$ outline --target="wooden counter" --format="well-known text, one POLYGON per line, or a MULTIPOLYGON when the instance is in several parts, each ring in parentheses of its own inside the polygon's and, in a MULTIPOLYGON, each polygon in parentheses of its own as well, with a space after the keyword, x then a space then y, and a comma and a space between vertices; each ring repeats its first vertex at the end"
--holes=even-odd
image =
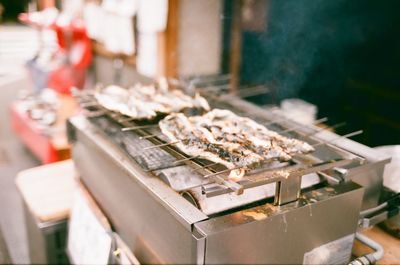
MULTIPOLYGON (((400 239, 390 235, 378 227, 374 227, 363 231, 362 234, 370 238, 383 246, 384 250, 384 255, 382 259, 377 262, 378 265, 389 264, 400 264, 400 239)), ((353 255, 357 257, 373 252, 373 250, 356 240, 353 247, 353 255)))

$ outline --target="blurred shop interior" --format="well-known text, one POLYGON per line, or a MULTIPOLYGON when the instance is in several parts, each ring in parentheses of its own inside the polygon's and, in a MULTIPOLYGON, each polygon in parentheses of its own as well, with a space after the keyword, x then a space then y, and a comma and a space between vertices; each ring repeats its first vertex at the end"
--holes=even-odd
POLYGON ((351 0, 67 0, 0 0, 0 264, 156 264, 275 263, 334 264, 360 261, 364 264, 399 264, 400 228, 400 74, 400 1, 351 0), (258 161, 250 165, 248 153, 258 161), (222 136, 218 138, 212 129, 217 127, 222 136), (272 238, 254 236, 269 232, 272 238), (293 254, 285 256, 281 246, 293 254))

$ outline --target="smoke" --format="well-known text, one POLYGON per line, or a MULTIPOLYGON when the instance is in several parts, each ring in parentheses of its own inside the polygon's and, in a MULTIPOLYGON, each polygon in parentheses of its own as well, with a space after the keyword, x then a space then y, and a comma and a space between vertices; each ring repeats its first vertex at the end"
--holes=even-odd
POLYGON ((340 76, 341 66, 348 47, 363 42, 365 38, 362 21, 363 17, 353 15, 353 11, 357 8, 357 1, 335 0, 272 0, 270 6, 266 33, 244 32, 244 55, 242 69, 242 76, 246 82, 246 77, 253 82, 262 82, 271 84, 276 88, 278 99, 298 96, 300 92, 311 76, 318 72, 320 64, 329 64, 333 67, 338 67, 331 74, 340 76))

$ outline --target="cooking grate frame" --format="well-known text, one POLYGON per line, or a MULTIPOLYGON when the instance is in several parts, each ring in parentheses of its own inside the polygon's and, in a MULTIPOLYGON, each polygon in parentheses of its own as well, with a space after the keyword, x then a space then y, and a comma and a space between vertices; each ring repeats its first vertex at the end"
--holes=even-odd
MULTIPOLYGON (((306 173, 316 173, 322 176, 327 176, 322 171, 352 163, 354 159, 345 159, 339 158, 335 160, 327 161, 311 161, 308 155, 295 157, 287 163, 263 170, 257 169, 257 173, 249 172, 241 181, 234 181, 227 178, 229 171, 225 166, 203 159, 190 157, 168 142, 166 137, 162 135, 161 131, 158 127, 158 120, 146 121, 137 121, 124 115, 106 109, 97 103, 91 93, 78 97, 87 117, 94 121, 100 117, 106 117, 112 121, 121 130, 116 129, 113 134, 107 133, 108 128, 100 128, 104 131, 115 141, 124 147, 125 151, 147 172, 154 172, 173 167, 188 166, 192 168, 203 177, 206 177, 209 181, 200 185, 204 193, 209 197, 231 192, 236 192, 236 194, 242 194, 245 189, 270 183, 286 181, 291 177, 281 175, 282 170, 288 170, 290 174, 298 177, 301 172, 306 173), (216 190, 215 183, 219 187, 216 190), (149 147, 153 148, 146 150, 149 147)), ((306 135, 296 130, 296 128, 288 129, 287 125, 289 119, 276 113, 272 118, 263 120, 255 119, 257 122, 271 125, 266 127, 279 133, 314 144, 321 145, 330 145, 330 142, 313 139, 312 134, 306 135)), ((316 131, 311 126, 307 130, 316 131)), ((244 111, 238 114, 245 115, 244 111)), ((360 162, 360 158, 355 159, 360 162)))

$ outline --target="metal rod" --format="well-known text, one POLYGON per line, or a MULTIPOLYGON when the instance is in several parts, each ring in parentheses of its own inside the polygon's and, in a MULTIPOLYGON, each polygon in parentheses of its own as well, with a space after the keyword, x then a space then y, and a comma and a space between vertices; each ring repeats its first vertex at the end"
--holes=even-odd
POLYGON ((181 142, 181 140, 179 141, 175 141, 167 143, 156 145, 143 148, 143 150, 147 150, 156 148, 166 146, 175 144, 181 142))
MULTIPOLYGON (((295 126, 282 131, 279 131, 279 133, 285 133, 293 131, 298 128, 305 126, 304 124, 300 124, 295 126)), ((320 119, 312 123, 314 125, 316 125, 324 122, 328 120, 328 119, 329 118, 325 117, 320 119)))
POLYGON ((199 158, 199 156, 192 156, 194 157, 189 157, 175 161, 174 160, 173 164, 177 164, 181 162, 188 161, 194 159, 199 158))
POLYGON ((204 176, 204 178, 207 178, 218 175, 228 172, 230 172, 234 170, 243 168, 243 166, 239 166, 237 167, 233 167, 235 168, 228 169, 213 173, 209 174, 204 176))
POLYGON ((316 131, 305 135, 307 137, 315 135, 319 133, 320 132, 327 130, 332 129, 332 130, 343 126, 347 123, 345 122, 341 122, 343 123, 339 123, 332 126, 326 126, 322 128, 320 128, 316 131))
POLYGON ((141 129, 150 128, 158 127, 158 124, 153 124, 151 125, 135 126, 131 127, 127 127, 120 129, 123 131, 128 131, 141 129))
POLYGON ((147 139, 157 137, 163 136, 165 134, 160 133, 162 134, 156 134, 144 136, 140 136, 139 139, 144 140, 142 139, 147 139))
POLYGON ((320 145, 332 143, 340 139, 344 138, 348 138, 353 136, 358 135, 363 133, 363 130, 358 130, 360 131, 356 131, 345 135, 343 135, 331 140, 322 142, 312 145, 312 147, 315 147, 320 145))
POLYGON ((195 84, 202 83, 214 82, 221 81, 229 80, 231 77, 231 75, 230 74, 227 74, 223 75, 219 75, 201 76, 195 77, 190 80, 187 81, 190 82, 191 82, 195 84))
POLYGON ((225 89, 229 89, 230 85, 231 84, 226 84, 222 85, 215 85, 207 86, 199 88, 196 89, 201 92, 208 91, 221 90, 225 89))
POLYGON ((196 169, 194 169, 195 173, 197 171, 203 170, 201 169, 206 169, 206 168, 220 164, 221 163, 213 163, 211 164, 205 165, 200 167, 196 169))
POLYGON ((126 117, 128 118, 123 118, 118 120, 117 122, 121 123, 126 122, 132 121, 138 118, 130 117, 126 117))
POLYGON ((271 93, 271 92, 268 88, 263 85, 259 85, 259 86, 250 87, 242 88, 238 91, 238 96, 243 98, 244 97, 250 97, 258 95, 266 94, 267 93, 271 93))

